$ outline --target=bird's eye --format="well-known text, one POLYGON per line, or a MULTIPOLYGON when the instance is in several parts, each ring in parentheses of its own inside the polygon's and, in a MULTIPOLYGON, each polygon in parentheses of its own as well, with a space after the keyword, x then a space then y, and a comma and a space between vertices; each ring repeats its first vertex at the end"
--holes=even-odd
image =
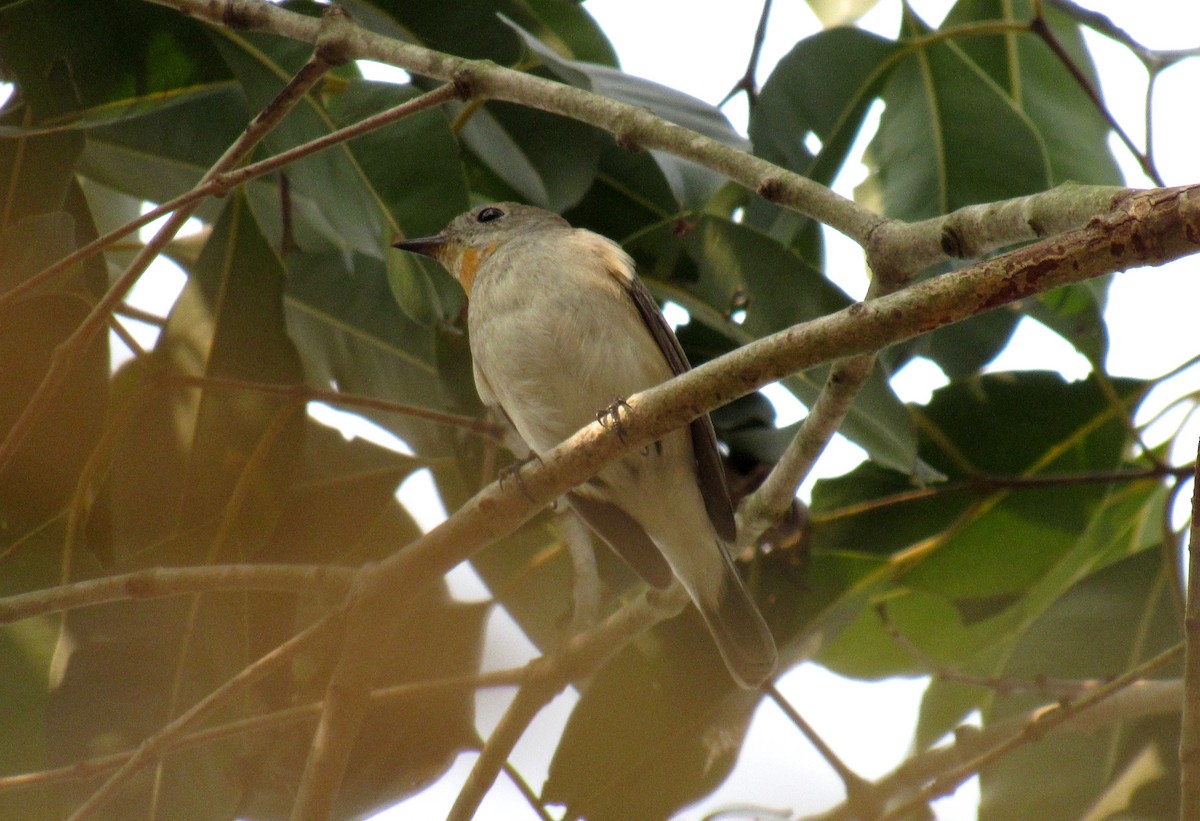
POLYGON ((477 214, 477 222, 482 223, 488 223, 504 216, 504 212, 500 209, 495 207, 485 207, 477 214))

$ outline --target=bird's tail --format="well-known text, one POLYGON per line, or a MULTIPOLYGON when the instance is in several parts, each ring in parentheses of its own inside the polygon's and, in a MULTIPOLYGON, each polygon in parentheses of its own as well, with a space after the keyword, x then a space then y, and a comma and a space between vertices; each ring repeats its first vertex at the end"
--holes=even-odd
POLYGON ((770 678, 776 667, 778 656, 774 639, 735 568, 726 550, 721 545, 720 550, 726 565, 724 580, 715 602, 696 597, 695 602, 731 674, 740 685, 749 689, 757 688, 770 678))

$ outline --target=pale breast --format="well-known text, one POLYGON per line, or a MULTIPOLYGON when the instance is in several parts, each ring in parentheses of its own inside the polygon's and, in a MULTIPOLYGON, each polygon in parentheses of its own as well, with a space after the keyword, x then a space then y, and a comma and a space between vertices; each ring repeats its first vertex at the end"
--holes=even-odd
POLYGON ((513 248, 500 247, 481 269, 472 294, 469 316, 472 351, 478 372, 528 444, 537 451, 545 451, 596 418, 597 412, 614 402, 667 380, 671 370, 622 285, 609 272, 610 267, 626 259, 619 247, 589 232, 564 229, 513 248))

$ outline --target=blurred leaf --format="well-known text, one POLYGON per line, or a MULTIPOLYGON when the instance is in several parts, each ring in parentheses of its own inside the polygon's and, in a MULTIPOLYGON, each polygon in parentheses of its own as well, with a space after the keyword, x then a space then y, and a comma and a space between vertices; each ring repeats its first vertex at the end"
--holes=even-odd
MULTIPOLYGON (((56 681, 52 681, 47 712, 48 740, 54 765, 65 765, 96 755, 135 749, 180 710, 202 698, 238 668, 214 665, 213 645, 224 644, 228 662, 229 641, 240 646, 228 624, 211 619, 218 597, 208 598, 209 607, 190 622, 195 633, 187 633, 189 601, 183 598, 113 604, 72 611, 67 619, 56 681), (189 653, 186 635, 195 637, 189 653)), ((153 768, 143 770, 93 817, 117 820, 144 815, 153 792, 167 817, 185 819, 234 818, 238 796, 228 775, 237 772, 239 757, 246 754, 247 742, 241 737, 169 755, 157 777, 153 768)), ((59 789, 65 806, 76 807, 100 785, 102 778, 70 782, 59 789)), ((252 712, 263 708, 247 693, 240 707, 252 712)), ((233 597, 219 597, 221 604, 228 605, 233 597)))
MULTIPOLYGON (((461 751, 480 746, 474 723, 474 691, 468 687, 440 687, 383 695, 372 700, 353 748, 334 811, 335 818, 363 818, 380 811, 439 779, 461 751)), ((460 604, 450 599, 444 585, 435 585, 413 604, 409 621, 398 630, 396 643, 382 650, 384 661, 376 692, 407 684, 467 676, 478 672, 487 604, 460 604)), ((265 735, 260 756, 242 763, 254 780, 235 816, 259 821, 290 818, 300 778, 303 773, 312 736, 312 724, 284 727, 265 735)), ((317 700, 323 695, 325 679, 323 675, 313 678, 303 689, 302 700, 317 700)), ((337 656, 336 647, 330 646, 325 657, 323 674, 337 656)))
MULTIPOLYGON (((55 615, 46 615, 4 625, 0 628, 0 695, 6 707, 0 713, 0 771, 7 773, 37 772, 50 766, 47 703, 47 683, 53 680, 54 653, 60 637, 61 619, 55 615)), ((7 596, 47 588, 57 584, 62 572, 62 528, 49 528, 31 536, 20 550, 6 553, 0 561, 0 595, 7 596)), ((43 790, 0 790, 0 817, 38 821, 62 818, 62 809, 53 793, 43 790)))
MULTIPOLYGON (((155 353, 170 370, 187 375, 292 385, 301 381, 300 361, 284 327, 282 304, 284 280, 279 258, 266 243, 242 196, 236 195, 213 232, 168 318, 155 353)), ((302 411, 290 400, 242 388, 178 391, 174 404, 175 425, 188 455, 179 524, 188 527, 221 515, 229 526, 236 522, 249 542, 241 551, 263 538, 273 523, 278 489, 286 485, 302 439, 302 411)))
POLYGON ((922 41, 929 31, 906 6, 903 29, 910 42, 910 56, 897 65, 883 87, 884 110, 877 133, 869 147, 887 216, 910 221, 941 215, 966 205, 1013 197, 1045 190, 1054 183, 1046 146, 1035 125, 1013 100, 954 41, 922 41))
POLYGON ((129 116, 203 94, 228 81, 228 75, 213 50, 204 26, 170 9, 150 7, 136 0, 25 0, 0 7, 0 53, 4 54, 5 73, 17 82, 20 96, 36 111, 35 123, 48 125, 81 121, 94 123, 129 116))
MULTIPOLYGON (((1019 748, 983 773, 980 818, 993 821, 1034 817, 1083 818, 1110 786, 1123 779, 1133 799, 1129 806, 1117 806, 1121 817, 1170 817, 1176 813, 1179 800, 1178 745, 1178 716, 1172 710, 1161 715, 1131 719, 1094 733, 1056 733, 1019 748), (1053 769, 1045 766, 1048 759, 1058 763, 1053 769)), ((1034 624, 1015 649, 1003 674, 1032 681, 1042 678, 1106 680, 1182 641, 1180 626, 1161 552, 1149 549, 1110 566, 1075 585, 1034 624)), ((999 696, 984 721, 990 723, 1036 707, 1050 699, 1027 693, 999 696)))
POLYGON ((689 607, 688 616, 659 625, 640 644, 658 646, 650 651, 659 663, 648 663, 636 645, 629 645, 589 681, 571 715, 554 756, 542 797, 548 803, 565 804, 567 816, 593 819, 663 818, 712 791, 732 770, 760 694, 740 689, 729 677, 702 626, 688 623, 693 615, 689 607))
POLYGON ((878 4, 880 0, 807 0, 808 4, 821 22, 827 28, 852 22, 864 15, 878 4))
MULTIPOLYGON (((102 431, 107 401, 107 340, 99 335, 88 347, 73 354, 65 383, 51 392, 0 476, 0 545, 8 546, 63 512, 77 489, 79 474, 102 431)), ((4 363, 4 378, 0 385, 0 430, 6 437, 47 374, 55 349, 74 332, 92 308, 89 302, 79 294, 59 292, 22 299, 0 310, 0 358, 4 363)), ((21 222, 28 232, 36 218, 21 222)))

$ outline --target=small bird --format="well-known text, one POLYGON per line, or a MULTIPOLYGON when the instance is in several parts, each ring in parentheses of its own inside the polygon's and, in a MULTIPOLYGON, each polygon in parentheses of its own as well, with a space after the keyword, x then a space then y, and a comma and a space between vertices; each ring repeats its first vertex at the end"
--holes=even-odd
MULTIPOLYGON (((619 429, 622 399, 661 383, 690 368, 680 344, 622 247, 601 235, 573 227, 559 215, 515 202, 483 205, 454 218, 437 236, 398 242, 395 247, 437 259, 461 283, 468 296, 468 324, 476 387, 484 403, 498 407, 535 454, 544 453, 604 414, 619 429)), ((627 455, 566 495, 569 505, 649 584, 664 589, 677 577, 699 610, 732 676, 744 687, 755 688, 770 678, 778 659, 774 640, 731 561, 727 546, 735 537, 734 519, 711 420, 705 415, 641 451, 627 455)))

